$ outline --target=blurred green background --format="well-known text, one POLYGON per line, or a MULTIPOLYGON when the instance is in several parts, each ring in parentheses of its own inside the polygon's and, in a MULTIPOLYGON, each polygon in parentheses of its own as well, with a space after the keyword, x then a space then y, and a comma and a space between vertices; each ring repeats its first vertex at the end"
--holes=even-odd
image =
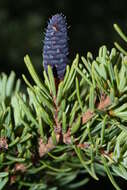
POLYGON ((0 0, 0 72, 4 71, 4 72, 8 73, 12 70, 15 70, 16 74, 21 78, 21 73, 27 72, 23 61, 24 54, 29 54, 31 57, 33 63, 39 72, 41 70, 42 56, 42 52, 44 32, 47 25, 48 18, 57 13, 61 12, 67 16, 67 20, 69 28, 68 31, 70 40, 69 41, 70 53, 69 57, 71 62, 77 52, 81 55, 86 55, 87 51, 91 51, 96 56, 98 49, 101 45, 106 44, 110 49, 113 45, 113 43, 118 37, 113 28, 112 25, 115 22, 119 24, 125 29, 127 28, 127 17, 126 10, 127 0, 105 0, 107 1, 99 0, 81 0, 77 1, 71 0, 0 0))

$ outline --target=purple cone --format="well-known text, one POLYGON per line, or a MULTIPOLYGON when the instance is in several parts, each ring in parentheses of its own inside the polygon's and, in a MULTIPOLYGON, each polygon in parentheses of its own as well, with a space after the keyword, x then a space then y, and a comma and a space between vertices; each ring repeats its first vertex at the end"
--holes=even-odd
POLYGON ((51 66, 53 70, 54 76, 60 79, 64 78, 64 74, 67 62, 68 62, 68 42, 67 29, 67 25, 65 17, 61 14, 57 14, 53 16, 52 17, 49 21, 46 31, 44 40, 43 53, 43 60, 44 68, 47 72, 47 68, 49 64, 51 66))

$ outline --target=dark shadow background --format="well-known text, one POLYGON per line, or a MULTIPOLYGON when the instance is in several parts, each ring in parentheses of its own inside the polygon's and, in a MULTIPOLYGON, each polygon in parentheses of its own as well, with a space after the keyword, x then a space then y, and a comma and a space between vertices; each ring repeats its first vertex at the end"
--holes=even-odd
POLYGON ((69 29, 69 35, 70 57, 70 61, 72 60, 77 52, 81 55, 86 55, 87 51, 91 51, 94 55, 97 55, 98 49, 103 44, 107 45, 109 49, 113 46, 113 42, 119 38, 113 28, 113 23, 117 23, 126 30, 127 26, 127 9, 126 11, 127 4, 127 0, 105 0, 107 1, 99 0, 78 0, 80 1, 72 0, 9 0, 0 0, 0 72, 4 71, 9 74, 10 70, 15 70, 16 74, 20 77, 22 72, 26 72, 25 63, 24 65, 23 59, 24 55, 28 53, 31 57, 33 63, 39 71, 41 70, 42 58, 42 54, 43 40, 44 30, 47 25, 48 18, 52 15, 61 12, 67 16, 67 18, 69 29))
MULTIPOLYGON (((126 33, 127 25, 127 0, 99 0, 56 0, 0 0, 0 72, 5 72, 8 74, 11 70, 15 71, 18 77, 21 77, 21 73, 28 74, 24 63, 23 58, 25 54, 29 54, 38 72, 42 72, 42 50, 43 44, 44 30, 47 25, 48 18, 52 15, 61 12, 68 17, 67 18, 69 29, 70 62, 72 60, 77 52, 81 55, 85 56, 88 51, 92 52, 95 57, 98 51, 99 47, 105 44, 110 50, 113 46, 113 42, 117 40, 120 41, 119 37, 116 33, 113 28, 113 23, 118 23, 124 30, 126 33)), ((112 190, 113 189, 107 179, 102 179, 100 183, 98 183, 93 180, 84 189, 90 189, 93 187, 100 190, 103 186, 103 190, 108 189, 112 190)), ((127 187, 124 183, 123 189, 127 187)))

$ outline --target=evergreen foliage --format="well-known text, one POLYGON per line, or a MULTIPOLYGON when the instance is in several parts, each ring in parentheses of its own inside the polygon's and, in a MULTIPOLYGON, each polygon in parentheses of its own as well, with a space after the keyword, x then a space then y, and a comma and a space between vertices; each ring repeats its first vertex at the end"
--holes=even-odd
POLYGON ((7 77, 3 72, 0 76, 0 189, 5 189, 9 188, 22 190, 24 189, 35 190, 50 189, 48 190, 67 189, 76 189, 85 184, 92 178, 98 181, 100 176, 104 177, 108 176, 115 189, 121 190, 115 180, 116 176, 127 180, 127 93, 127 57, 120 53, 114 48, 110 51, 104 46, 99 49, 98 56, 94 59, 89 51, 86 58, 76 55, 71 67, 67 64, 64 79, 56 83, 51 66, 48 66, 48 71, 43 71, 42 77, 38 76, 34 68, 28 55, 25 56, 24 60, 30 74, 34 82, 33 86, 23 74, 23 78, 27 86, 27 94, 20 91, 20 80, 16 81, 14 71, 7 77), (82 180, 78 178, 81 174, 85 177, 82 180))

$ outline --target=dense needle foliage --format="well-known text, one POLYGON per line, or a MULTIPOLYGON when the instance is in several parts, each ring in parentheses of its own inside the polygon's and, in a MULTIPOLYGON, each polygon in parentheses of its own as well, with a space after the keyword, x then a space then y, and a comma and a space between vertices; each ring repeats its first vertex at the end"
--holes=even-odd
POLYGON ((27 86, 27 94, 20 91, 20 80, 16 82, 14 73, 12 71, 8 78, 3 72, 0 76, 0 189, 5 189, 8 187, 14 189, 21 189, 38 190, 47 189, 51 190, 60 189, 77 189, 88 182, 91 177, 98 181, 100 176, 108 176, 114 187, 118 190, 120 189, 115 180, 115 176, 119 176, 126 180, 127 176, 127 110, 127 57, 120 53, 114 48, 109 52, 105 45, 99 49, 98 55, 95 59, 89 51, 86 58, 76 56, 70 68, 67 64, 64 78, 56 85, 52 70, 48 65, 48 72, 43 71, 42 77, 39 77, 34 68, 28 55, 25 56, 24 60, 31 76, 34 82, 33 86, 23 74, 23 78, 27 86), (75 180, 82 174, 85 177, 79 181, 75 180))

